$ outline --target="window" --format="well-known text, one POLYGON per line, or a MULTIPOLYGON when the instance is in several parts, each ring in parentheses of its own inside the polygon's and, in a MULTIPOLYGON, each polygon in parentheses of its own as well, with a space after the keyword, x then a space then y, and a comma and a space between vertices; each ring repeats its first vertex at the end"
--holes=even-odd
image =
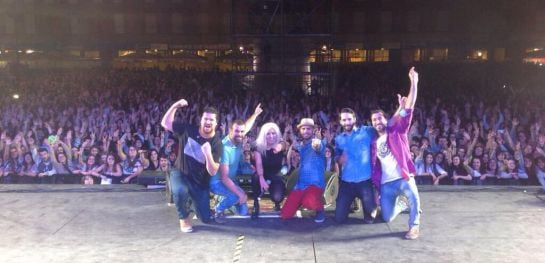
POLYGON ((422 50, 418 48, 414 50, 413 57, 413 61, 417 62, 422 60, 422 50))
POLYGON ((374 63, 375 62, 388 62, 389 60, 389 51, 388 49, 380 48, 382 49, 373 50, 374 63))
POLYGON ((474 49, 476 50, 471 50, 470 53, 467 57, 468 59, 473 60, 487 60, 488 58, 488 51, 485 49, 474 49))
POLYGON ((100 53, 99 51, 95 51, 91 50, 93 51, 84 51, 83 54, 85 58, 94 59, 100 59, 100 53))
POLYGON ((440 49, 442 48, 431 49, 431 53, 428 59, 431 61, 446 61, 448 58, 448 49, 446 48, 440 49))
POLYGON ((341 50, 335 50, 334 49, 330 50, 331 52, 331 61, 334 62, 339 62, 341 58, 341 50))
POLYGON ((121 57, 136 53, 136 51, 131 49, 126 49, 128 50, 118 50, 118 56, 121 57))
POLYGON ((360 49, 350 49, 352 50, 348 50, 348 61, 351 62, 363 62, 367 61, 367 54, 366 50, 360 49))
POLYGON ((71 56, 80 57, 81 55, 81 51, 79 50, 69 50, 68 49, 67 54, 71 56))

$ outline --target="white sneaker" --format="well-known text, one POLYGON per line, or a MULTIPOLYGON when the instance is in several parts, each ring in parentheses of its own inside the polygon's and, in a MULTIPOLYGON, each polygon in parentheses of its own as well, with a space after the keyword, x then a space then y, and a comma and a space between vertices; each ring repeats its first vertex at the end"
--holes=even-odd
POLYGON ((193 232, 193 229, 189 219, 180 219, 180 228, 181 232, 185 233, 189 233, 193 232))

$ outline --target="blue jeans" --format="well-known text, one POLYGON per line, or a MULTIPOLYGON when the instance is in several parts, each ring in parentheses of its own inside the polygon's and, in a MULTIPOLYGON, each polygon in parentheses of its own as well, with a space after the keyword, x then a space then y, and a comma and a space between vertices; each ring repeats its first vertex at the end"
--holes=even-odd
POLYGON ((204 223, 208 223, 211 221, 210 214, 210 198, 208 185, 206 186, 202 186, 191 181, 178 170, 172 170, 170 173, 170 185, 173 197, 173 200, 176 206, 179 219, 188 219, 190 210, 189 207, 189 200, 191 199, 196 213, 199 219, 204 223))
POLYGON ((373 185, 370 179, 368 180, 356 183, 346 182, 341 179, 339 184, 339 188, 338 195, 336 199, 336 203, 335 220, 339 223, 343 223, 347 218, 350 211, 350 207, 356 197, 360 198, 362 200, 364 220, 367 222, 371 222, 375 219, 370 215, 376 208, 373 185))
MULTIPOLYGON (((219 201, 216 205, 215 210, 217 212, 222 212, 227 209, 233 206, 236 206, 237 212, 239 214, 247 214, 247 204, 238 204, 239 197, 225 186, 221 180, 216 181, 211 181, 210 186, 211 192, 219 196, 219 201)), ((242 191, 241 187, 236 187, 241 191, 242 191)))
POLYGON ((420 221, 420 202, 418 190, 413 177, 411 177, 410 180, 400 179, 386 183, 381 185, 381 210, 384 221, 388 223, 394 220, 396 216, 400 213, 402 208, 397 203, 398 196, 402 194, 408 198, 410 211, 409 224, 409 228, 419 225, 420 221))

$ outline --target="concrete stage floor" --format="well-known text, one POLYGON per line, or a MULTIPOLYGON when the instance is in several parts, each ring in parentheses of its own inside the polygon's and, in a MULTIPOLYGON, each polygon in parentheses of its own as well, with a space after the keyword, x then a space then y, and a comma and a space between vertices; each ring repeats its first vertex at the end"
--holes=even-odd
POLYGON ((0 185, 0 262, 233 262, 234 255, 238 253, 240 262, 540 262, 545 259, 545 196, 539 193, 537 187, 420 187, 423 210, 420 239, 412 241, 404 240, 408 215, 402 214, 392 223, 361 224, 361 214, 351 214, 352 219, 346 225, 334 224, 331 211, 325 223, 316 225, 311 218, 296 219, 284 222, 279 219, 231 219, 224 225, 195 225, 193 234, 180 233, 175 208, 166 206, 164 192, 156 190, 144 190, 140 186, 24 185, 0 185))

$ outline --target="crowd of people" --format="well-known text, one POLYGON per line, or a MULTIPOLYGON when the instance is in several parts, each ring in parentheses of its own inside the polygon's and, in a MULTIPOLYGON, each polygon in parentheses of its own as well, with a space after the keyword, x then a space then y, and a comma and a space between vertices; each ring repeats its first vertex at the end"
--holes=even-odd
MULTIPOLYGON (((263 114, 244 139, 244 149, 251 165, 250 144, 256 140, 261 123, 276 122, 287 146, 283 151, 287 153, 291 145, 298 140, 296 124, 302 117, 311 117, 332 150, 335 138, 343 129, 338 123, 340 108, 348 106, 354 109, 360 123, 370 125, 370 110, 380 108, 392 113, 396 107, 395 94, 405 85, 401 67, 385 65, 381 66, 352 66, 339 69, 335 90, 325 97, 319 94, 294 96, 284 90, 262 92, 257 89, 246 89, 235 80, 230 72, 178 70, 115 70, 111 69, 77 70, 24 70, 1 72, 0 87, 11 95, 1 97, 0 146, 2 165, 1 183, 131 183, 144 170, 164 169, 176 160, 177 140, 160 126, 160 118, 170 104, 182 97, 192 102, 191 106, 180 111, 177 119, 190 123, 198 123, 198 113, 206 106, 216 106, 219 111, 219 132, 226 136, 228 124, 237 118, 246 119, 257 103, 262 102, 263 114), (270 98, 265 96, 275 92, 276 96, 270 98), (10 93, 20 95, 15 100, 10 93)), ((419 70, 424 75, 419 102, 415 108, 413 122, 410 129, 411 151, 417 167, 417 183, 422 184, 544 184, 545 162, 545 119, 543 97, 537 81, 543 74, 541 68, 528 65, 446 65, 420 65, 419 70), (453 70, 462 66, 464 70, 453 70)), ((298 166, 298 155, 295 151, 282 161, 289 171, 298 166)))

